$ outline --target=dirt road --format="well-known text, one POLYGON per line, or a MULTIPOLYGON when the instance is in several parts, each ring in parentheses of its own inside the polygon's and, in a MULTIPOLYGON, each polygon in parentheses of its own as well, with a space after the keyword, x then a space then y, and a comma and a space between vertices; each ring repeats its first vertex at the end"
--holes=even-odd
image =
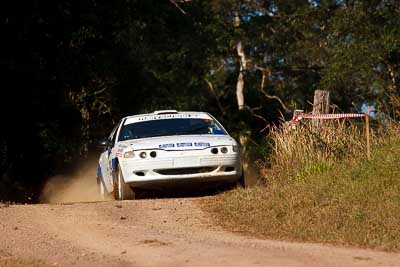
POLYGON ((226 232, 214 225, 209 217, 199 207, 198 199, 190 198, 176 199, 138 200, 135 201, 82 203, 58 205, 22 205, 0 206, 0 266, 208 266, 372 266, 400 266, 400 255, 359 249, 339 248, 327 245, 307 244, 262 240, 226 232))

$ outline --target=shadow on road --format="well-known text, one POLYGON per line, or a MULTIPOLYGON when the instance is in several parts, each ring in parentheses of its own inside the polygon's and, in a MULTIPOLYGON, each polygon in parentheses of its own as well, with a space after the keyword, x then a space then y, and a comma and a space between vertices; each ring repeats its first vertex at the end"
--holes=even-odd
POLYGON ((148 199, 171 198, 187 198, 200 197, 213 196, 233 189, 236 185, 220 185, 218 186, 211 186, 213 187, 208 186, 196 187, 190 186, 184 187, 166 188, 162 190, 139 190, 136 194, 136 199, 148 199))

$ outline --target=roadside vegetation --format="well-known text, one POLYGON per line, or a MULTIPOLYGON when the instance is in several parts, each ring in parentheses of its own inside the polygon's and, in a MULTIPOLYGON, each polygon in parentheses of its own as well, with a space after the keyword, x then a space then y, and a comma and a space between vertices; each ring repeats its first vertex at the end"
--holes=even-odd
POLYGON ((363 130, 347 121, 337 121, 325 125, 316 132, 311 124, 307 124, 272 129, 268 138, 271 148, 270 167, 263 167, 261 181, 265 184, 253 188, 233 190, 204 201, 204 208, 213 214, 220 224, 230 230, 276 239, 315 242, 323 242, 373 248, 391 251, 400 251, 400 237, 397 232, 400 221, 400 171, 398 163, 400 159, 400 140, 398 127, 373 131, 373 152, 371 161, 366 160, 364 134, 363 130))
POLYGON ((0 201, 38 202, 46 184, 54 176, 73 176, 84 162, 101 153, 95 143, 105 138, 122 117, 165 109, 206 111, 213 115, 233 134, 256 144, 262 144, 266 126, 278 123, 280 117, 291 118, 295 110, 307 109, 316 89, 330 91, 331 103, 340 108, 340 113, 361 112, 363 106, 373 106, 378 112, 399 121, 400 115, 400 17, 399 0, 367 1, 363 0, 341 1, 273 0, 267 1, 219 0, 202 1, 188 0, 126 0, 104 1, 82 0, 47 1, 27 0, 21 6, 15 1, 2 7, 2 44, 6 52, 0 54, 2 81, 6 86, 2 93, 2 130, 0 134, 0 201))

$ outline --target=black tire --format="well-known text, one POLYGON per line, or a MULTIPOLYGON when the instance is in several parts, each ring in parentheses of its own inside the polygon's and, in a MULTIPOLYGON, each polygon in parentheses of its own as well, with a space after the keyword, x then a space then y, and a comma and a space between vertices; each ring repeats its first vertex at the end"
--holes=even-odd
POLYGON ((125 183, 122 172, 119 166, 118 167, 118 171, 114 180, 113 187, 113 191, 114 199, 116 200, 120 200, 135 199, 135 195, 134 191, 130 188, 128 184, 125 183))

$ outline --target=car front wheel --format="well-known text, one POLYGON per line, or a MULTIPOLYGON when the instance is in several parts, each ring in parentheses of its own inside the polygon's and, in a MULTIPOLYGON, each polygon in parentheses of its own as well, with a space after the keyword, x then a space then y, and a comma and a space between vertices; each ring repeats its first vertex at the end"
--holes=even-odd
POLYGON ((135 195, 133 191, 129 186, 129 185, 125 183, 122 172, 120 166, 118 166, 118 168, 117 179, 114 179, 114 196, 115 200, 120 200, 135 199, 135 195))

